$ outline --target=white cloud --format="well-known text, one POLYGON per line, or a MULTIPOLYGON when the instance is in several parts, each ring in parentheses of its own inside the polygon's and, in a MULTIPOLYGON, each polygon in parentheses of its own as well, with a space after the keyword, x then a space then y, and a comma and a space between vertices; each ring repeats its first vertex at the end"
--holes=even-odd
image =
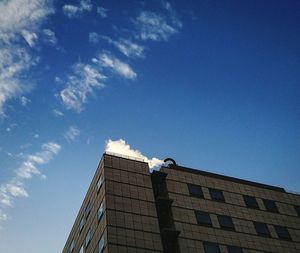
POLYGON ((63 6, 63 11, 66 16, 70 18, 77 18, 81 16, 84 12, 88 12, 92 11, 93 5, 92 5, 90 0, 81 0, 78 6, 76 5, 70 5, 68 4, 63 6))
POLYGON ((27 197, 29 196, 25 189, 22 186, 22 184, 16 185, 18 184, 14 184, 11 183, 7 184, 6 184, 5 188, 6 186, 7 193, 11 194, 14 197, 27 197))
POLYGON ((113 45, 122 53, 126 56, 129 57, 136 57, 143 58, 144 56, 144 46, 138 45, 140 44, 135 43, 128 39, 124 39, 114 40, 106 36, 101 36, 97 34, 93 34, 93 35, 95 38, 94 42, 95 41, 98 42, 100 38, 105 40, 109 43, 113 45))
POLYGON ((79 16, 80 12, 81 12, 79 7, 72 5, 65 5, 64 4, 63 9, 64 14, 70 18, 74 18, 79 16))
POLYGON ((44 38, 44 42, 52 46, 55 46, 57 43, 57 39, 55 34, 54 31, 53 31, 49 29, 44 29, 43 32, 44 38))
POLYGON ((181 21, 177 16, 176 12, 170 3, 166 1, 162 1, 163 6, 170 16, 172 24, 179 28, 182 28, 183 25, 181 21))
POLYGON ((130 147, 131 146, 124 141, 126 140, 121 139, 114 141, 110 139, 106 142, 106 144, 105 151, 119 154, 131 157, 142 159, 143 161, 148 163, 150 168, 153 169, 153 168, 161 165, 162 163, 163 165, 163 160, 153 157, 151 159, 142 154, 139 150, 135 150, 130 147))
POLYGON ((23 178, 27 179, 32 178, 33 175, 41 175, 40 171, 37 167, 37 165, 45 164, 49 162, 53 157, 56 154, 60 151, 61 147, 59 144, 51 142, 47 143, 42 145, 42 151, 36 153, 32 155, 28 155, 19 168, 18 167, 17 174, 18 178, 24 179, 23 178))
POLYGON ((25 181, 31 179, 35 175, 39 175, 43 178, 46 178, 36 166, 42 165, 47 163, 56 155, 57 155, 61 148, 59 144, 53 142, 49 142, 42 145, 41 151, 23 157, 23 161, 20 166, 16 169, 15 175, 9 182, 0 185, 0 221, 4 221, 8 219, 6 208, 13 207, 13 203, 16 198, 24 198, 29 197, 28 193, 25 189, 25 181))
MULTIPOLYGON (((21 76, 23 72, 27 70, 33 65, 33 61, 32 57, 28 54, 26 50, 18 46, 8 45, 7 47, 0 48, 0 116, 4 114, 4 105, 8 100, 18 96, 30 90, 31 87, 24 84, 21 76)), ((1 41, 0 44, 1 47, 1 41)))
POLYGON ((182 25, 179 19, 175 18, 175 16, 171 16, 171 20, 169 23, 166 17, 160 14, 148 11, 142 11, 139 15, 134 21, 137 30, 136 37, 142 40, 163 41, 161 40, 167 41, 170 36, 178 32, 178 30, 182 25))
POLYGON ((20 99, 21 104, 22 106, 26 106, 27 104, 31 102, 32 101, 24 96, 23 95, 20 99))
POLYGON ((70 126, 68 130, 64 135, 65 139, 70 142, 75 140, 77 136, 81 135, 80 134, 80 130, 75 126, 70 126))
POLYGON ((64 116, 64 114, 60 111, 58 109, 54 109, 53 108, 52 113, 55 115, 53 116, 60 117, 64 116))
POLYGON ((90 34, 89 32, 89 41, 94 44, 97 44, 99 41, 101 37, 100 35, 95 32, 91 32, 90 34))
POLYGON ((23 37, 30 47, 34 47, 38 38, 37 34, 33 32, 30 32, 26 30, 22 30, 21 33, 23 37))
POLYGON ((45 0, 12 0, 8 1, 0 1, 0 30, 7 35, 4 37, 7 38, 12 37, 16 33, 20 33, 23 29, 28 30, 32 30, 36 28, 45 17, 54 12, 51 6, 51 1, 45 0))
POLYGON ((36 63, 36 58, 30 54, 23 39, 24 38, 29 46, 33 47, 35 45, 37 38, 37 32, 43 20, 50 14, 54 12, 51 6, 52 0, 11 0, 9 1, 1 1, 0 4, 0 83, 0 116, 4 116, 4 105, 11 99, 19 96, 30 90, 31 86, 28 81, 27 84, 23 78, 24 74, 36 63))
POLYGON ((68 81, 65 89, 60 92, 60 97, 63 103, 67 109, 71 109, 80 112, 82 109, 82 104, 85 103, 89 94, 93 94, 95 88, 103 88, 104 86, 103 81, 107 78, 103 74, 99 72, 96 68, 88 64, 83 64, 79 63, 74 66, 74 74, 68 77, 68 81))
POLYGON ((34 137, 36 139, 40 138, 39 137, 39 134, 34 134, 33 138, 34 137))
POLYGON ((99 55, 98 58, 92 58, 93 62, 98 64, 102 67, 107 68, 111 70, 121 76, 128 79, 134 79, 138 76, 128 64, 123 62, 115 57, 106 53, 103 53, 99 55))
POLYGON ((3 211, 0 209, 0 222, 3 221, 7 220, 8 218, 7 214, 3 211))
POLYGON ((107 9, 103 7, 97 7, 97 12, 101 17, 102 18, 106 18, 107 16, 107 9))

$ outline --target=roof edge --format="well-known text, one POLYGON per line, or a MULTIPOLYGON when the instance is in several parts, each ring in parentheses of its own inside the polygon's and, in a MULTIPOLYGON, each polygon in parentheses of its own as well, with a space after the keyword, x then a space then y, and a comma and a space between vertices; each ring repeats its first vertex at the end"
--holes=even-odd
POLYGON ((287 193, 285 189, 281 187, 255 182, 247 180, 229 176, 227 176, 219 174, 191 168, 180 166, 171 165, 170 167, 163 166, 161 166, 165 168, 178 170, 200 175, 221 179, 234 182, 237 183, 242 183, 247 185, 254 186, 270 190, 273 190, 279 192, 287 193))

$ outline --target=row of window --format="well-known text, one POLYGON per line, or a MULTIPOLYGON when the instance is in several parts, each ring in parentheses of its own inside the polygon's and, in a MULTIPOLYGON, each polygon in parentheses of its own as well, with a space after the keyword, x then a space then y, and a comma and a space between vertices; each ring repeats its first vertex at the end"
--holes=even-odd
MULTIPOLYGON (((84 253, 84 249, 87 248, 91 240, 92 236, 91 230, 89 230, 87 235, 85 239, 85 245, 83 244, 80 249, 79 253, 84 253)), ((104 249, 105 245, 105 238, 103 234, 98 243, 98 249, 99 247, 98 253, 102 253, 104 249)))
MULTIPOLYGON (((92 209, 92 205, 89 201, 84 211, 84 213, 80 221, 79 226, 79 232, 80 234, 83 229, 84 225, 85 225, 88 218, 90 214, 92 209)), ((104 213, 104 202, 102 202, 99 207, 97 211, 97 217, 99 223, 104 213)), ((103 175, 101 175, 98 180, 96 186, 97 190, 97 194, 98 193, 102 186, 104 181, 104 179, 103 175)), ((86 235, 85 242, 85 248, 87 248, 91 239, 91 230, 89 230, 86 235)), ((75 247, 75 240, 73 239, 70 245, 68 253, 72 253, 75 247)), ((83 253, 84 248, 83 244, 79 252, 79 253, 83 253)), ((99 248, 99 253, 100 251, 100 246, 99 248)))
MULTIPOLYGON (((210 242, 203 242, 203 245, 205 253, 221 253, 220 249, 218 244, 210 242)), ((227 249, 228 253, 243 253, 243 249, 241 247, 233 246, 227 246, 227 249)))
MULTIPOLYGON (((229 216, 221 215, 217 215, 218 221, 221 228, 224 229, 228 230, 235 231, 234 223, 233 222, 231 217, 229 216)), ((212 222, 209 213, 201 211, 195 211, 195 215, 197 220, 198 225, 211 226, 212 228, 212 222)), ((269 230, 267 224, 259 222, 253 222, 256 231, 259 236, 271 237, 270 231, 269 230)), ((275 230, 279 239, 290 240, 291 240, 291 238, 287 228, 282 226, 276 225, 274 225, 275 230)))
MULTIPOLYGON (((200 198, 204 198, 204 195, 201 186, 196 185, 192 184, 188 184, 188 187, 190 195, 196 197, 200 198)), ((209 188, 209 192, 212 200, 220 202, 225 202, 225 199, 222 191, 217 189, 209 188)))
MULTIPOLYGON (((196 197, 204 199, 204 195, 201 186, 192 184, 188 184, 188 188, 190 196, 196 197)), ((225 202, 225 199, 222 190, 212 188, 208 188, 212 200, 220 202, 225 202)), ((246 206, 253 209, 260 209, 257 201, 255 197, 246 195, 242 195, 246 206)), ((270 212, 277 213, 279 213, 277 206, 275 201, 266 199, 262 200, 266 210, 270 212)), ((300 206, 294 206, 294 208, 299 218, 300 216, 300 206)))

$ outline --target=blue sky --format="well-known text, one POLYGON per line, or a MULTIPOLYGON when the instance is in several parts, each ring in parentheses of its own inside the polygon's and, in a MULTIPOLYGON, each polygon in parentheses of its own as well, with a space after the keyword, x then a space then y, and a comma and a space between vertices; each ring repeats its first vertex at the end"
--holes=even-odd
POLYGON ((7 253, 25 252, 46 253, 61 251, 102 154, 106 150, 142 157, 152 166, 160 164, 162 159, 172 156, 178 164, 283 187, 293 191, 300 191, 300 98, 300 48, 300 3, 296 1, 193 1, 99 1, 85 0, 65 1, 43 0, 5 0, 0 3, 0 224, 0 248, 7 253))

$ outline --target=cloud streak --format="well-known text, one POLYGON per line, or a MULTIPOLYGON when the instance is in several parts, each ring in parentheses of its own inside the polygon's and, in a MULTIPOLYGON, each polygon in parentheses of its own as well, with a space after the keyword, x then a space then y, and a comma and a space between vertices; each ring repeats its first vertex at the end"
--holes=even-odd
POLYGON ((54 156, 58 154, 62 146, 54 142, 49 142, 41 145, 41 151, 26 156, 21 164, 17 169, 13 178, 9 182, 0 185, 0 221, 7 220, 8 216, 6 212, 8 207, 13 207, 14 199, 21 198, 25 198, 30 196, 25 189, 25 182, 32 178, 34 175, 38 175, 42 178, 46 178, 41 172, 38 167, 47 163, 52 160, 54 156))
POLYGON ((145 41, 149 40, 156 41, 167 41, 170 36, 174 34, 178 33, 178 31, 182 26, 182 24, 178 18, 172 14, 170 23, 164 15, 148 11, 142 11, 137 18, 133 20, 136 27, 136 38, 145 41))
POLYGON ((69 18, 77 18, 81 16, 84 12, 91 12, 93 7, 90 0, 81 0, 79 4, 80 5, 69 5, 71 4, 64 5, 62 9, 64 14, 69 18))
POLYGON ((22 77, 36 62, 36 58, 32 56, 26 46, 34 47, 38 37, 36 32, 44 19, 54 12, 50 1, 46 0, 11 0, 9 1, 1 1, 0 4, 0 83, 0 117, 5 115, 4 112, 4 106, 10 99, 18 97, 31 89, 30 85, 22 77))
POLYGON ((96 33, 91 33, 90 36, 90 41, 95 44, 99 42, 100 39, 102 39, 106 41, 110 44, 112 45, 120 51, 121 53, 130 58, 143 58, 144 56, 144 46, 138 44, 129 39, 126 39, 122 38, 118 40, 114 40, 107 36, 103 36, 99 35, 96 33))
POLYGON ((105 53, 101 53, 98 57, 99 58, 94 58, 92 59, 94 63, 96 63, 102 67, 102 68, 106 68, 119 75, 127 79, 134 79, 138 76, 137 75, 133 70, 127 63, 123 62, 117 58, 110 54, 105 53))
POLYGON ((107 77, 101 73, 95 67, 88 64, 84 64, 78 63, 73 68, 74 73, 70 76, 68 78, 67 84, 65 89, 60 92, 60 97, 67 110, 68 109, 71 109, 77 112, 81 112, 83 103, 86 103, 87 97, 89 94, 93 94, 95 88, 102 88, 105 86, 103 82, 107 77))
POLYGON ((144 155, 138 150, 132 149, 129 144, 127 144, 125 140, 121 139, 113 141, 113 140, 110 139, 106 141, 105 151, 119 154, 127 156, 141 159, 149 164, 150 169, 154 169, 153 168, 161 165, 162 163, 163 165, 163 160, 161 160, 155 157, 151 158, 151 159, 144 155))
POLYGON ((74 141, 80 134, 80 130, 75 126, 70 126, 68 130, 64 135, 65 139, 70 142, 74 141))

